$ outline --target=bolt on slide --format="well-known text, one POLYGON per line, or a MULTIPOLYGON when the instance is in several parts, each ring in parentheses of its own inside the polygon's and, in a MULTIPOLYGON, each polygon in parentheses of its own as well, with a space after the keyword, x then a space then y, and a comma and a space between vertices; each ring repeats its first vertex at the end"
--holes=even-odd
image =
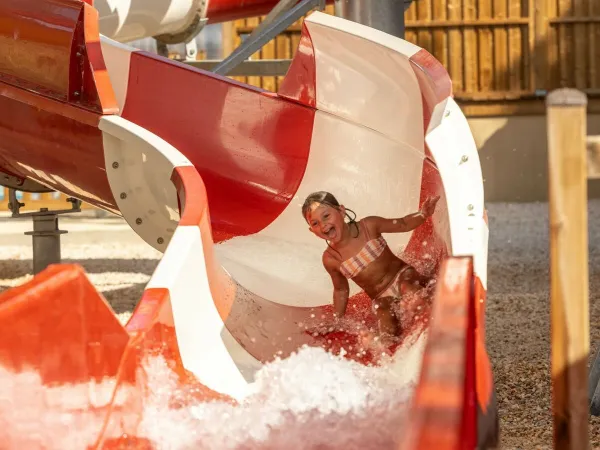
MULTIPOLYGON (((88 3, 75 0, 3 0, 0 9, 0 170, 28 179, 122 216, 140 237, 164 254, 130 320, 124 327, 78 265, 52 265, 29 282, 0 294, 0 374, 9 388, 0 393, 0 418, 11 425, 0 431, 0 440, 10 448, 227 448, 202 442, 202 426, 223 422, 250 399, 266 399, 264 369, 291 361, 306 349, 328 350, 304 361, 319 373, 322 355, 348 361, 357 373, 386 366, 388 382, 414 384, 400 417, 393 408, 378 413, 392 417, 386 428, 402 430, 392 446, 404 449, 494 448, 498 439, 496 400, 484 329, 488 231, 478 153, 466 119, 452 97, 450 76, 428 52, 406 41, 343 19, 315 11, 304 20, 299 48, 278 93, 269 92, 123 45, 99 34, 99 12, 88 3), (345 328, 332 328, 331 283, 321 264, 322 243, 309 233, 300 212, 304 197, 316 190, 328 190, 361 214, 400 217, 416 210, 428 196, 441 196, 434 215, 412 233, 385 236, 391 248, 421 271, 436 278, 435 293, 403 321, 403 341, 387 349, 376 343, 360 345, 361 331, 375 323, 367 297, 353 285, 345 328), (146 419, 156 413, 157 396, 172 411, 190 411, 205 420, 190 435, 190 447, 160 446, 162 415, 149 427, 146 419), (166 367, 160 382, 151 367, 166 367)), ((298 448, 310 448, 311 428, 300 429, 291 404, 285 427, 297 431, 298 448)), ((238 448, 269 448, 249 429, 238 448)), ((326 419, 333 430, 355 413, 338 412, 326 419)), ((324 384, 321 401, 334 398, 336 386, 324 384)))

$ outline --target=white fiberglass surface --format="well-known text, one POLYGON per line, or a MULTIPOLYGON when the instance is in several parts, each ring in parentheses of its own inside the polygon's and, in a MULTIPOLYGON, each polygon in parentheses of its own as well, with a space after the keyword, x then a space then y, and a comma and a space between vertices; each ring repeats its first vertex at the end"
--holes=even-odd
POLYGON ((182 31, 191 23, 198 8, 199 0, 146 0, 142 1, 132 0, 94 0, 94 7, 98 10, 100 33, 111 38, 121 42, 126 42, 167 33, 177 33, 182 31))
POLYGON ((101 36, 101 46, 103 57, 119 109, 121 115, 125 104, 129 79, 130 64, 131 58, 131 53, 135 51, 134 48, 117 42, 104 36, 101 36))
MULTIPOLYGON (((255 235, 235 238, 215 246, 215 253, 226 270, 237 282, 258 296, 271 301, 292 306, 317 306, 331 303, 331 281, 320 260, 327 243, 311 234, 301 212, 301 206, 306 196, 314 191, 325 190, 333 193, 340 202, 355 211, 359 218, 371 215, 390 217, 400 217, 418 210, 423 162, 422 154, 410 146, 396 142, 370 129, 356 125, 333 115, 316 111, 312 142, 305 175, 292 202, 273 223, 255 235)), ((407 244, 411 233, 385 235, 392 250, 398 252, 407 244)), ((358 292, 358 288, 351 284, 351 294, 358 292)))
MULTIPOLYGON (((316 94, 317 108, 376 131, 394 141, 411 147, 420 153, 424 153, 423 132, 423 111, 421 93, 417 79, 408 58, 412 56, 412 52, 407 55, 378 42, 371 41, 367 37, 340 31, 330 25, 308 22, 307 25, 315 52, 316 78, 316 94)), ((401 50, 407 42, 381 33, 389 39, 393 39, 401 50)), ((336 26, 347 23, 337 18, 333 18, 336 26)))

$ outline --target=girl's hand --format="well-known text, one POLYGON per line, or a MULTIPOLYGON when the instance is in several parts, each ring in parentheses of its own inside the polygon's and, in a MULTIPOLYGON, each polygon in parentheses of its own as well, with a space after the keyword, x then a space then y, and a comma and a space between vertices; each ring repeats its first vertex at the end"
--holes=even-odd
POLYGON ((430 197, 425 200, 422 206, 421 211, 421 212, 425 218, 430 217, 434 213, 436 205, 440 197, 441 196, 438 196, 434 197, 430 197))

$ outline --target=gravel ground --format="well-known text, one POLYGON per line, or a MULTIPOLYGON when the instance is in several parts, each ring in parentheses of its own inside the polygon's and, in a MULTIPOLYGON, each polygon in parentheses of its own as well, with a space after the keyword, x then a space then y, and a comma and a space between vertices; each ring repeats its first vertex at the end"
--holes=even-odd
MULTIPOLYGON (((548 203, 530 204, 488 204, 490 236, 488 263, 487 344, 493 366, 501 417, 502 449, 552 449, 552 425, 550 365, 549 253, 548 216, 548 203)), ((590 363, 600 344, 600 245, 600 201, 589 201, 588 220, 589 225, 590 337, 591 348, 590 363)), ((600 448, 600 418, 591 417, 590 422, 590 438, 594 449, 600 448)))
MULTIPOLYGON (((549 324, 549 253, 548 248, 547 203, 533 204, 488 204, 490 229, 487 322, 487 343, 493 366, 499 401, 503 449, 552 449, 549 324)), ((89 220, 61 218, 61 229, 69 230, 69 234, 63 236, 62 256, 65 262, 78 262, 84 267, 92 281, 112 305, 123 322, 127 320, 160 258, 160 254, 145 244, 120 219, 110 218, 89 220)), ((20 284, 31 278, 31 238, 21 234, 30 229, 30 221, 3 221, 0 225, 0 245, 2 249, 0 264, 0 291, 20 284)), ((600 247, 594 244, 600 240, 600 201, 590 201, 589 206, 591 351, 594 356, 600 342, 600 247)), ((600 448, 600 420, 592 417, 590 429, 592 448, 600 448)))

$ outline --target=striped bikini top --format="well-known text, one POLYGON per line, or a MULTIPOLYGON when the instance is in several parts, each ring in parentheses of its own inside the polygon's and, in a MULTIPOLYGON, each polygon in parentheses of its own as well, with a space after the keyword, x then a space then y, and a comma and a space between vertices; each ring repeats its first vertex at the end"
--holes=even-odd
POLYGON ((377 259, 383 252, 387 245, 387 243, 382 236, 374 239, 369 239, 369 233, 365 226, 362 225, 368 240, 361 250, 355 255, 342 262, 340 266, 340 273, 348 279, 355 277, 371 263, 377 259))

